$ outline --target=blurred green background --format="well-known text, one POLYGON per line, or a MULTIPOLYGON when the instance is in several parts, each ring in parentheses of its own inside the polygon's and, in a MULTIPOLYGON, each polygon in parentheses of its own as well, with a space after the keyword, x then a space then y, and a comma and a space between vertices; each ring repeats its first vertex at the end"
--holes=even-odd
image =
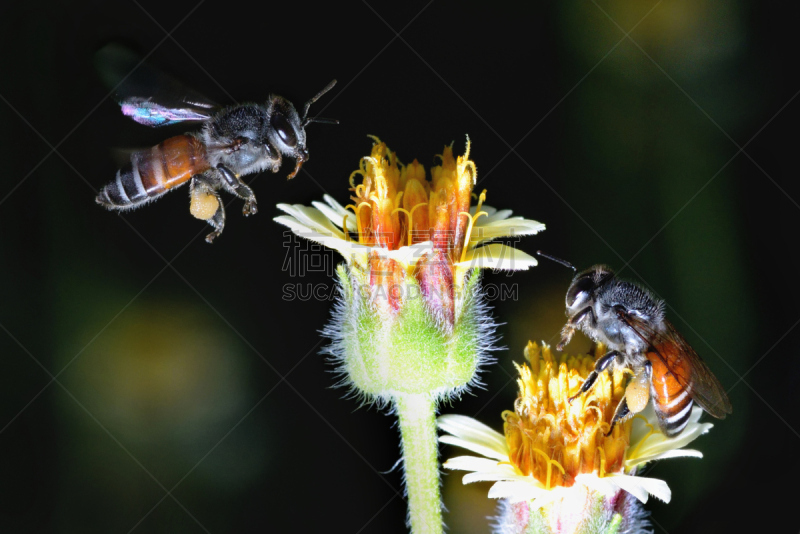
MULTIPOLYGON (((603 262, 667 300, 669 316, 730 392, 735 413, 693 444, 706 458, 664 461, 646 473, 667 480, 674 494, 671 504, 649 502, 656 532, 723 532, 758 526, 760 531, 797 532, 793 492, 784 489, 800 472, 789 454, 800 446, 800 420, 796 413, 798 285, 792 269, 800 209, 796 162, 796 28, 783 9, 757 2, 662 1, 405 3, 398 5, 283 2, 75 2, 3 3, 0 11, 0 362, 0 532, 404 532, 405 511, 393 418, 343 397, 319 351, 330 308, 332 252, 318 265, 302 265, 305 252, 272 220, 277 202, 309 203, 327 192, 344 202, 348 178, 377 134, 406 162, 418 158, 428 169, 443 145, 471 136, 481 188, 488 188, 488 203, 546 223, 548 230, 517 245, 530 252, 540 248, 583 267, 603 262), (112 41, 129 46, 153 65, 222 103, 262 101, 273 91, 301 104, 335 77, 340 82, 311 112, 340 119, 339 126, 309 126, 310 160, 296 180, 285 181, 291 165, 255 179, 260 214, 245 220, 236 201, 229 207, 226 231, 212 247, 203 242, 206 226, 189 215, 185 190, 121 217, 94 204, 95 191, 115 176, 115 149, 151 146, 182 129, 153 131, 124 118, 93 67, 94 52, 112 41)), ((486 273, 485 283, 508 292, 492 302, 505 349, 483 377, 485 385, 443 411, 472 415, 499 430, 516 394, 513 369, 528 338, 554 343, 564 320, 562 300, 572 273, 550 262, 523 274, 486 273)), ((488 485, 461 486, 459 473, 443 477, 450 532, 488 532, 495 503, 486 498, 488 485)), ((569 350, 586 350, 590 344, 579 335, 569 350)))

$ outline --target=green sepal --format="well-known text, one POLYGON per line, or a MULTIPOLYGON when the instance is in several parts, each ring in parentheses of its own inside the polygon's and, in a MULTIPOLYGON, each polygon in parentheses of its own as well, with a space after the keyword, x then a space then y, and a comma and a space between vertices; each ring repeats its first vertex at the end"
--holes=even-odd
POLYGON ((387 312, 370 302, 370 291, 356 291, 356 287, 368 288, 368 274, 359 269, 340 266, 337 270, 344 300, 342 309, 336 310, 345 316, 339 324, 340 355, 342 366, 353 386, 362 393, 374 397, 388 398, 398 394, 415 394, 426 393, 440 395, 461 390, 473 380, 491 337, 484 307, 479 298, 479 277, 476 272, 467 278, 457 299, 455 323, 451 331, 443 327, 427 309, 419 286, 413 277, 407 277, 404 295, 410 295, 397 312, 387 312))

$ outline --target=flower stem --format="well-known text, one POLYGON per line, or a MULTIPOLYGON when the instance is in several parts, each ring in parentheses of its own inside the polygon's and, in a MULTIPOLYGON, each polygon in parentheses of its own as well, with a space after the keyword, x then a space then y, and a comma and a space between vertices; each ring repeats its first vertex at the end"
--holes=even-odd
POLYGON ((397 394, 394 399, 399 420, 402 440, 402 449, 408 497, 409 517, 412 534, 439 534, 443 532, 441 512, 440 484, 438 462, 438 447, 435 418, 435 403, 429 394, 397 394))

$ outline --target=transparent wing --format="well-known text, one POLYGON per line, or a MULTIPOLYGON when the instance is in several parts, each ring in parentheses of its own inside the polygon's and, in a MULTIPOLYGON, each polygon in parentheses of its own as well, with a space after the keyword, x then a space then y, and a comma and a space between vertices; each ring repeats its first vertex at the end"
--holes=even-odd
POLYGON ((120 100, 121 109, 124 115, 130 117, 135 121, 146 126, 157 127, 175 124, 188 121, 206 121, 213 115, 205 110, 197 109, 189 106, 183 107, 170 107, 148 99, 136 97, 120 100))
POLYGON ((681 386, 689 391, 693 399, 707 412, 714 417, 723 418, 732 411, 732 406, 723 387, 700 357, 671 323, 664 319, 666 328, 663 332, 657 331, 648 323, 638 318, 620 311, 618 316, 651 346, 647 357, 657 357, 662 361, 672 375, 681 386))
POLYGON ((130 117, 138 123, 153 127, 158 127, 190 121, 205 121, 210 119, 218 107, 215 103, 169 76, 144 62, 137 54, 119 44, 110 44, 96 53, 97 70, 105 83, 114 90, 116 97, 122 108, 123 114, 130 117))

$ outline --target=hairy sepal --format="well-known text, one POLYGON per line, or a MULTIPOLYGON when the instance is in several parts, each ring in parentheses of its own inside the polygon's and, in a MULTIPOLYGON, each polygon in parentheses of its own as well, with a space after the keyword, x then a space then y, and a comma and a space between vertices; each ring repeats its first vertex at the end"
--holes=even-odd
POLYGON ((407 277, 402 305, 397 311, 388 311, 386 306, 376 305, 375 298, 382 298, 369 290, 368 277, 360 268, 342 264, 338 268, 339 297, 334 307, 332 319, 323 332, 332 342, 325 350, 331 357, 341 378, 339 385, 345 385, 365 402, 376 402, 383 406, 401 394, 430 394, 439 401, 455 398, 470 386, 477 384, 480 368, 490 362, 489 351, 494 350, 495 326, 480 290, 480 277, 476 270, 466 279, 456 298, 454 325, 443 324, 441 315, 430 313, 418 283, 413 277, 407 277))

